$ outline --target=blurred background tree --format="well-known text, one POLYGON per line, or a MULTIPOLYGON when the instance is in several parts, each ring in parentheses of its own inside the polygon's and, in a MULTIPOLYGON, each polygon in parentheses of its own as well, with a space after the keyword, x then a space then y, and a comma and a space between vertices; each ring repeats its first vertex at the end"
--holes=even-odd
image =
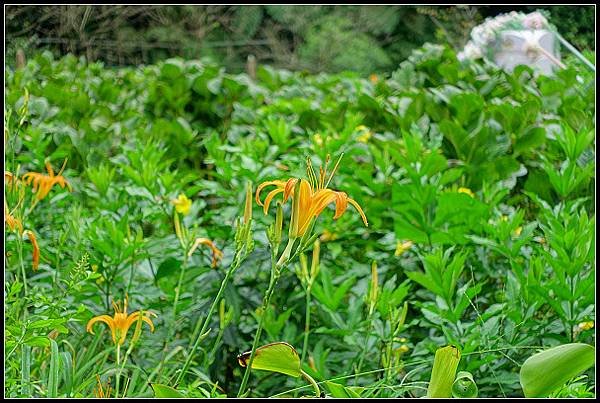
POLYGON ((580 49, 595 50, 595 11, 593 6, 328 6, 321 5, 303 6, 230 6, 222 5, 200 6, 107 6, 103 5, 35 6, 12 5, 5 8, 6 44, 7 63, 14 64, 17 49, 23 49, 26 56, 41 49, 48 49, 57 54, 73 53, 84 56, 89 60, 100 60, 109 65, 149 64, 168 57, 179 56, 186 58, 212 57, 233 72, 243 71, 248 55, 254 55, 258 63, 266 63, 276 67, 313 72, 336 72, 348 70, 363 74, 391 71, 416 48, 427 42, 446 42, 458 50, 467 42, 471 29, 488 17, 513 10, 527 12, 542 8, 549 11, 551 19, 565 37, 580 49))

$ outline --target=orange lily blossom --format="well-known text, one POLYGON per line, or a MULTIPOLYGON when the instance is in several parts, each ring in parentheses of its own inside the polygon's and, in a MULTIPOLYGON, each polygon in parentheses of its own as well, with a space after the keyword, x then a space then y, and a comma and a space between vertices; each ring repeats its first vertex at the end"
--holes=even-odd
POLYGON ((338 160, 329 178, 327 180, 327 165, 329 161, 328 155, 324 166, 319 169, 319 176, 318 179, 311 163, 310 158, 307 158, 307 172, 309 180, 301 179, 291 178, 286 181, 278 180, 264 182, 258 186, 255 196, 256 201, 258 205, 263 206, 264 213, 267 214, 270 203, 277 194, 283 193, 283 202, 285 203, 289 197, 295 197, 294 190, 298 181, 300 181, 298 192, 299 201, 298 222, 298 228, 297 233, 291 235, 296 237, 303 236, 309 227, 312 219, 318 217, 329 204, 335 203, 335 214, 333 218, 337 219, 343 215, 347 208, 348 204, 353 205, 360 214, 365 226, 368 226, 368 221, 360 205, 354 200, 348 197, 345 192, 337 191, 327 188, 338 167, 341 157, 338 160), (271 191, 266 197, 263 204, 260 199, 260 193, 264 187, 274 185, 278 188, 271 191))
POLYGON ((14 211, 12 213, 9 209, 5 199, 4 203, 5 221, 11 231, 18 229, 19 233, 23 233, 23 227, 21 222, 20 219, 14 217, 13 215, 14 211))
POLYGON ((47 196, 53 186, 57 184, 63 188, 67 187, 72 192, 72 188, 68 181, 61 175, 66 165, 67 160, 66 158, 59 172, 55 176, 52 166, 47 160, 45 165, 49 175, 33 172, 29 172, 23 175, 23 181, 28 185, 33 184, 33 191, 36 192, 36 199, 41 200, 47 196))
POLYGON ((113 301, 113 307, 115 311, 114 317, 110 317, 109 315, 103 315, 97 316, 88 321, 86 328, 87 332, 94 334, 92 329, 94 324, 97 322, 103 322, 110 327, 113 343, 120 345, 124 344, 128 330, 136 321, 140 319, 148 324, 152 332, 154 331, 154 326, 149 316, 150 315, 156 317, 157 315, 149 311, 142 313, 139 311, 134 312, 129 315, 127 313, 127 296, 124 301, 123 311, 120 306, 113 301))
POLYGON ((215 268, 220 260, 223 258, 223 252, 218 249, 210 239, 204 238, 197 238, 194 243, 190 249, 188 253, 188 257, 190 257, 199 245, 205 245, 209 247, 212 252, 212 268, 215 268))

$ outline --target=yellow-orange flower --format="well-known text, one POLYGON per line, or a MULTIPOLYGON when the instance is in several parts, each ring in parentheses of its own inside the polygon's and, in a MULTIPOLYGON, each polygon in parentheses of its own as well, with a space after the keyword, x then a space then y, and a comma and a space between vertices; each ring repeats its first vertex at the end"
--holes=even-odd
POLYGON ((594 321, 585 321, 587 322, 582 322, 578 324, 578 328, 581 330, 589 330, 593 328, 594 326, 594 321))
POLYGON ((376 74, 372 74, 369 76, 369 80, 374 84, 376 84, 379 80, 378 76, 376 74))
POLYGON ((211 249, 212 253, 212 268, 215 268, 220 260, 223 258, 223 252, 218 249, 210 239, 204 238, 197 238, 194 243, 190 249, 188 253, 188 257, 191 256, 196 249, 200 245, 206 245, 211 249))
POLYGON ((322 235, 320 236, 320 240, 323 242, 327 242, 336 240, 338 238, 338 234, 332 232, 327 229, 324 229, 322 235))
POLYGON ((181 214, 185 215, 189 214, 191 208, 192 202, 191 200, 187 198, 185 194, 180 194, 177 199, 175 199, 171 200, 171 202, 175 207, 176 211, 181 214))
POLYGON ((298 216, 297 229, 289 235, 297 237, 304 235, 310 225, 312 219, 318 217, 329 204, 335 203, 335 212, 334 219, 338 219, 346 211, 348 204, 353 205, 360 214, 365 226, 368 226, 368 221, 362 209, 358 203, 352 199, 344 192, 331 190, 327 188, 339 164, 339 159, 336 164, 328 180, 326 167, 329 160, 329 155, 325 164, 325 168, 321 166, 318 179, 308 157, 307 160, 307 173, 310 180, 291 178, 286 181, 277 180, 264 182, 258 186, 255 196, 256 202, 263 207, 264 214, 267 214, 269 206, 274 197, 280 193, 283 193, 283 201, 285 204, 289 197, 299 197, 299 211, 291 213, 298 216), (274 184, 277 188, 273 190, 265 197, 264 204, 260 199, 260 193, 263 188, 274 184), (299 180, 298 195, 294 195, 294 189, 299 180))
POLYGON ((32 184, 33 191, 36 192, 36 199, 41 200, 47 196, 53 186, 57 184, 62 188, 67 187, 72 192, 72 188, 68 181, 61 175, 66 165, 67 160, 66 158, 59 172, 55 176, 52 166, 47 160, 45 165, 49 175, 46 175, 41 173, 29 172, 23 175, 23 181, 28 185, 32 184))
POLYGON ((156 317, 157 315, 149 311, 142 313, 139 311, 134 312, 127 316, 127 296, 124 301, 123 309, 113 301, 112 305, 115 311, 114 317, 110 317, 109 315, 102 315, 92 318, 87 324, 86 329, 89 333, 94 334, 92 327, 97 322, 104 322, 110 328, 113 343, 121 345, 124 344, 128 330, 139 319, 145 322, 149 325, 152 332, 154 331, 154 326, 149 316, 151 315, 156 317))
POLYGON ((409 240, 407 241, 402 242, 398 240, 397 242, 397 246, 395 252, 395 256, 399 256, 401 255, 413 246, 413 242, 409 240))

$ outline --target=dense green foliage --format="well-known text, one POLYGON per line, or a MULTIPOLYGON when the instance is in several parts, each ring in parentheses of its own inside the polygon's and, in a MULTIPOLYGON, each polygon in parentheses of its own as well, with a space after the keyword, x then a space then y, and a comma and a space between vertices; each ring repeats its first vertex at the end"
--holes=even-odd
POLYGON ((550 20, 568 40, 581 49, 595 50, 595 10, 593 6, 432 6, 283 5, 229 6, 223 5, 201 6, 136 6, 104 5, 26 6, 7 6, 7 59, 13 64, 16 48, 23 48, 31 56, 39 49, 50 49, 60 54, 70 52, 113 65, 149 64, 174 56, 193 58, 211 56, 230 71, 243 71, 248 54, 254 55, 259 63, 295 70, 315 72, 337 72, 349 70, 365 74, 394 71, 400 62, 406 59, 414 48, 434 39, 447 43, 460 50, 467 42, 471 29, 487 18, 514 10, 528 13, 540 9, 548 11, 550 20))
MULTIPOLYGON (((115 389, 117 373, 126 396, 236 396, 243 373, 236 356, 250 350, 258 319, 264 315, 263 344, 285 340, 303 354, 303 368, 329 396, 400 397, 425 396, 436 349, 451 343, 461 350, 459 370, 471 373, 480 396, 524 396, 519 382, 520 365, 539 349, 575 341, 595 345, 593 325, 585 324, 595 318, 594 76, 576 63, 550 77, 537 77, 524 65, 510 74, 479 64, 461 64, 447 47, 428 45, 414 52, 390 77, 365 80, 352 73, 308 75, 260 66, 255 81, 244 74, 234 75, 211 63, 173 59, 141 68, 112 69, 69 56, 54 61, 49 52, 32 57, 24 68, 6 71, 6 170, 20 177, 26 172, 43 172, 46 158, 56 170, 68 158, 64 175, 74 192, 56 186, 32 208, 30 187, 22 204, 15 209, 18 196, 6 190, 9 210, 36 234, 41 253, 39 271, 32 271, 32 244, 5 228, 5 392, 7 396, 93 396, 97 374, 115 389), (321 214, 314 229, 321 239, 320 268, 308 299, 298 258, 282 272, 266 313, 258 310, 269 283, 270 254, 265 230, 274 220, 274 205, 267 215, 253 202, 253 250, 232 277, 191 366, 180 385, 174 384, 199 330, 237 248, 234 237, 237 218, 244 213, 245 183, 251 180, 254 190, 263 181, 304 176, 307 155, 318 168, 330 153, 335 161, 342 152, 344 156, 330 187, 345 192, 362 206, 370 223, 366 228, 352 206, 336 221, 330 208, 321 214), (153 334, 145 324, 134 346, 132 328, 121 352, 122 366, 116 366, 114 345, 104 324, 96 324, 94 336, 85 330, 88 319, 113 312, 110 303, 128 295, 130 309, 156 312, 153 334), (190 214, 182 217, 182 226, 212 241, 225 253, 222 261, 212 269, 209 249, 202 247, 187 260, 173 226, 173 200, 182 192, 193 201, 190 214), (307 350, 302 352, 307 308, 311 316, 307 350)), ((309 395, 313 392, 305 380, 256 370, 250 377, 250 396, 309 395)), ((595 383, 590 371, 555 394, 586 397, 595 383)), ((289 223, 289 202, 283 220, 289 223)))

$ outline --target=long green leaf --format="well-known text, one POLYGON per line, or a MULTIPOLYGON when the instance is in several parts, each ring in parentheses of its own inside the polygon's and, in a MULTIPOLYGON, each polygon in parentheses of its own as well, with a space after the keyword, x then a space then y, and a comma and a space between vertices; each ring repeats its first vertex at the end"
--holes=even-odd
POLYGON ((573 378, 595 364, 595 350, 593 346, 580 343, 572 343, 554 347, 536 354, 527 359, 521 368, 520 375, 520 381, 525 397, 546 397, 554 391, 565 384, 568 380, 573 378))
POLYGON ((71 396, 70 395, 72 391, 73 381, 73 362, 71 354, 69 351, 60 353, 61 361, 61 366, 62 370, 65 389, 67 396, 71 396))
POLYGON ((57 343, 52 339, 50 339, 51 347, 51 353, 47 388, 48 386, 48 397, 52 398, 57 397, 58 391, 59 374, 60 368, 60 356, 57 343))

